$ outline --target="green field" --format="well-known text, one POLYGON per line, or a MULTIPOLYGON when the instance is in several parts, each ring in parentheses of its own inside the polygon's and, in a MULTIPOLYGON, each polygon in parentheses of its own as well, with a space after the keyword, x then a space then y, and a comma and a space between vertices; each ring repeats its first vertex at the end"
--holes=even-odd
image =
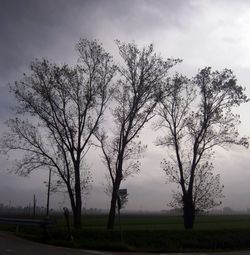
MULTIPOLYGON (((132 230, 184 230, 183 226, 182 217, 180 216, 151 215, 131 215, 127 214, 121 216, 121 221, 122 229, 127 231, 132 230)), ((204 216, 200 216, 196 217, 195 225, 194 230, 217 230, 250 229, 250 215, 217 215, 215 216, 208 215, 204 216)), ((103 215, 86 215, 83 219, 83 227, 87 229, 105 229, 106 226, 107 216, 103 215)), ((119 229, 119 223, 117 219, 116 224, 116 228, 119 229)))
MULTIPOLYGON (((82 230, 72 231, 74 241, 68 241, 67 238, 68 235, 63 217, 56 217, 57 226, 49 231, 49 238, 45 241, 51 244, 80 248, 102 250, 153 251, 157 252, 170 251, 201 251, 250 249, 250 215, 211 216, 198 216, 193 230, 184 230, 181 216, 149 215, 122 215, 121 219, 122 233, 120 232, 120 228, 117 221, 115 231, 106 231, 105 227, 107 219, 107 215, 83 215, 83 226, 82 230)), ((35 240, 42 241, 42 231, 25 227, 22 227, 20 233, 21 235, 35 240)))

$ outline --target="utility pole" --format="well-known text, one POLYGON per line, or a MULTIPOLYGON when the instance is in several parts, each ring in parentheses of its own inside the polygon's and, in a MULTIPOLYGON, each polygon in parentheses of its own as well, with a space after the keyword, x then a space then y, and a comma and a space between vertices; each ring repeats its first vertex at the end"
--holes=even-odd
POLYGON ((50 198, 50 194, 51 180, 51 167, 49 170, 49 176, 48 185, 47 198, 47 202, 46 213, 46 217, 49 217, 49 208, 50 198))

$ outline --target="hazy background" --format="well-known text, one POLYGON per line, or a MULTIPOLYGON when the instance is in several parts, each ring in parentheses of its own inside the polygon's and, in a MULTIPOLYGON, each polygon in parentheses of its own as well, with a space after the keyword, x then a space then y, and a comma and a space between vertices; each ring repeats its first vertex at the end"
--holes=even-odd
MULTIPOLYGON (((140 0, 98 0, 87 1, 73 0, 0 0, 0 136, 7 129, 3 122, 14 114, 11 108, 15 102, 13 97, 9 94, 7 84, 21 78, 23 72, 28 71, 30 62, 36 58, 45 57, 57 63, 66 63, 73 64, 77 61, 74 47, 80 37, 91 39, 99 39, 108 51, 117 56, 117 50, 114 40, 118 39, 127 42, 134 40, 138 45, 153 43, 156 51, 166 58, 171 57, 180 58, 185 61, 174 69, 190 76, 194 75, 198 69, 207 66, 211 66, 215 69, 232 68, 240 84, 246 87, 246 93, 250 97, 250 1, 216 0, 140 0)), ((166 209, 171 196, 171 191, 174 187, 166 184, 166 178, 160 167, 160 163, 164 156, 164 149, 155 147, 153 143, 157 136, 157 132, 152 132, 150 123, 144 130, 141 137, 144 143, 148 144, 148 149, 142 160, 142 169, 140 174, 127 180, 122 186, 128 189, 129 196, 128 209, 143 210, 157 210, 166 209)), ((220 173, 222 182, 225 186, 224 192, 225 196, 222 207, 229 206, 235 209, 245 209, 250 208, 250 163, 249 150, 235 147, 226 151, 221 149, 217 151, 215 160, 216 172, 220 173)), ((46 170, 34 173, 28 178, 19 177, 9 173, 7 169, 10 162, 0 155, 0 203, 19 205, 26 205, 32 201, 34 192, 38 198, 37 205, 45 206, 46 190, 44 183, 48 175, 46 170)), ((99 151, 92 151, 88 156, 94 180, 88 198, 82 203, 88 208, 92 207, 109 208, 109 198, 104 192, 104 181, 105 168, 99 160, 99 151)), ((242 122, 240 129, 242 135, 250 136, 249 103, 238 108, 242 122)), ((57 194, 52 196, 53 207, 61 207, 68 201, 57 194)))

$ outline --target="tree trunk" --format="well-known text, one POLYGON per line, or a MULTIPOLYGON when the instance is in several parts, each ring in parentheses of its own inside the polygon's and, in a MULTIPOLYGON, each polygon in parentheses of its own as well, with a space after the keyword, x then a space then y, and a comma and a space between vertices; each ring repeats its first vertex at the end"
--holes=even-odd
POLYGON ((80 170, 80 155, 78 155, 77 158, 78 158, 75 163, 74 165, 75 175, 75 206, 74 221, 73 219, 74 224, 73 224, 75 229, 81 229, 82 225, 81 215, 82 205, 81 188, 80 170))
POLYGON ((120 187, 120 186, 122 179, 122 174, 123 156, 125 148, 124 146, 121 152, 120 151, 119 159, 118 168, 117 166, 115 179, 113 185, 112 195, 110 208, 107 225, 107 229, 109 230, 113 230, 115 221, 116 206, 117 200, 117 193, 120 187))
POLYGON ((82 225, 81 214, 81 206, 80 208, 78 204, 78 207, 76 202, 76 207, 74 211, 73 212, 73 225, 75 229, 81 229, 82 225))
POLYGON ((74 228, 78 228, 76 227, 78 223, 77 222, 76 217, 77 219, 77 214, 76 205, 75 198, 73 194, 73 192, 70 185, 68 183, 67 187, 70 201, 72 213, 73 213, 73 224, 74 228))
POLYGON ((183 196, 183 211, 184 225, 185 229, 192 229, 194 225, 195 215, 195 208, 192 200, 192 196, 188 194, 187 194, 183 196))
POLYGON ((110 209, 108 218, 107 229, 109 230, 113 230, 115 221, 116 206, 117 200, 117 191, 119 190, 121 181, 122 179, 122 175, 120 170, 119 174, 117 174, 115 181, 113 185, 112 195, 110 209))
POLYGON ((71 205, 71 207, 73 214, 73 225, 75 229, 80 229, 82 226, 82 205, 81 188, 80 183, 76 182, 75 185, 75 195, 74 197, 73 191, 69 183, 67 185, 68 192, 71 205))
POLYGON ((76 200, 75 205, 74 202, 70 196, 71 202, 71 206, 73 214, 73 227, 76 229, 81 229, 82 224, 81 215, 82 217, 81 212, 81 200, 80 202, 76 200))
POLYGON ((82 225, 81 217, 82 203, 81 198, 81 194, 80 179, 78 183, 78 181, 76 181, 75 186, 75 200, 76 208, 74 218, 74 228, 77 229, 81 229, 82 225))
POLYGON ((107 229, 109 230, 113 230, 115 221, 116 206, 117 198, 117 191, 116 187, 113 187, 111 203, 110 208, 108 219, 107 225, 107 229))

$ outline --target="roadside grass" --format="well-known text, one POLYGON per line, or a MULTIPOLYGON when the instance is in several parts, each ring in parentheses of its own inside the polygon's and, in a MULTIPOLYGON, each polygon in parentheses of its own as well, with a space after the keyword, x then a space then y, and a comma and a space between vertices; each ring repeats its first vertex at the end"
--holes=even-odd
MULTIPOLYGON (((63 217, 56 217, 57 222, 56 227, 49 230, 49 236, 45 241, 43 238, 43 233, 42 229, 26 227, 20 227, 19 235, 37 241, 45 242, 50 244, 76 248, 102 250, 158 252, 173 252, 196 251, 235 250, 250 249, 250 215, 209 216, 198 216, 193 230, 184 230, 181 216, 148 215, 122 215, 121 223, 122 227, 122 236, 118 222, 116 222, 116 226, 114 231, 106 231, 106 225, 107 215, 85 215, 83 218, 83 226, 81 230, 72 230, 73 241, 67 240, 68 234, 63 217)), ((11 230, 10 226, 5 226, 6 230, 11 230)))

